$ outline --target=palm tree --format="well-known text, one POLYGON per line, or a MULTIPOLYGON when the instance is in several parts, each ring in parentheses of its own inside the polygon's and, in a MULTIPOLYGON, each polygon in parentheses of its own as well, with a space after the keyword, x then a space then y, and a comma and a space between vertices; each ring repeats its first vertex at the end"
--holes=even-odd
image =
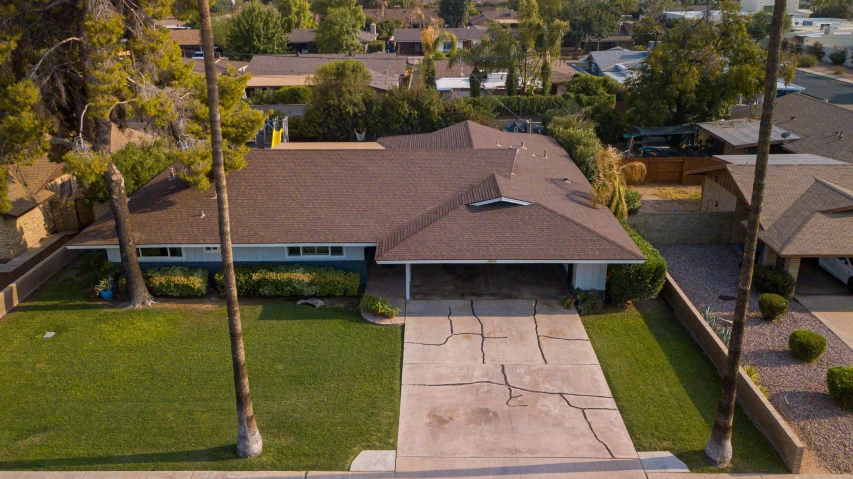
POLYGON ((781 42, 786 4, 786 0, 776 0, 772 16, 766 68, 764 94, 765 101, 762 108, 753 187, 746 232, 741 270, 738 286, 738 292, 728 348, 727 364, 723 377, 720 396, 713 428, 705 449, 706 456, 719 468, 728 467, 732 457, 732 437, 733 419, 737 390, 737 377, 741 364, 746 312, 747 312, 758 237, 758 232, 770 146, 770 138, 773 126, 772 122, 780 63, 781 42))
POLYGON ((595 158, 596 174, 592 183, 594 205, 607 205, 619 220, 627 220, 628 212, 626 197, 628 189, 627 181, 640 181, 646 176, 646 168, 644 164, 636 162, 624 163, 621 153, 611 146, 599 150, 595 158))
POLYGON ((262 453, 262 439, 256 424, 251 399, 242 334, 241 320, 237 296, 230 229, 229 210, 223 153, 223 145, 212 29, 208 0, 198 0, 200 26, 206 78, 211 132, 211 143, 218 212, 220 243, 224 275, 236 399, 238 425, 237 444, 237 455, 244 458, 256 456, 262 453))
POLYGON ((452 58, 456 56, 458 39, 452 32, 442 31, 433 24, 421 31, 421 35, 422 51, 425 57, 436 57, 441 52, 440 48, 445 41, 451 43, 451 49, 448 55, 452 58))

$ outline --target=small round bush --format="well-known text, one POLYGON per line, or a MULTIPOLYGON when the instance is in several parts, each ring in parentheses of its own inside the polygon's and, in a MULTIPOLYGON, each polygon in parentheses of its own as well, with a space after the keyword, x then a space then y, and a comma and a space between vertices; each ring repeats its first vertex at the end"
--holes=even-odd
POLYGON ((773 321, 783 314, 787 312, 789 304, 788 300, 778 294, 766 293, 759 296, 759 309, 764 319, 768 321, 773 321))
POLYGON ((628 212, 629 215, 636 215, 640 210, 643 204, 640 192, 630 189, 626 193, 626 200, 628 212))
POLYGON ((799 59, 799 66, 808 68, 813 67, 817 65, 818 60, 816 56, 808 53, 803 53, 799 59))
POLYGON ((844 367, 836 367, 830 368, 827 372, 827 383, 830 395, 836 403, 843 408, 853 411, 853 367, 848 366, 844 367))
POLYGON ((794 330, 789 337, 789 346, 793 356, 797 359, 804 361, 812 362, 818 359, 824 352, 826 348, 826 339, 821 335, 815 332, 808 330, 794 330))

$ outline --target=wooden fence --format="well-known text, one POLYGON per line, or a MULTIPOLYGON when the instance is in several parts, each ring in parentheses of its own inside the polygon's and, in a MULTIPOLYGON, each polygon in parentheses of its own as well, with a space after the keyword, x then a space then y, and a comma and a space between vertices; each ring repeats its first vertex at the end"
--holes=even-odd
POLYGON ((632 184, 661 183, 691 185, 697 185, 702 184, 703 176, 689 175, 684 173, 693 170, 723 164, 718 160, 711 157, 648 157, 646 158, 628 158, 625 162, 638 162, 646 165, 647 173, 645 179, 638 183, 632 184))

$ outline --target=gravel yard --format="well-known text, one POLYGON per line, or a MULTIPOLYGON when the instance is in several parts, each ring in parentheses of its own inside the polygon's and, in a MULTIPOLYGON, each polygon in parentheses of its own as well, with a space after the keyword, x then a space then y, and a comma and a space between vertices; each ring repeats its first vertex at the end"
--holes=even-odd
MULTIPOLYGON (((744 348, 744 362, 758 366, 762 383, 771 393, 771 402, 788 419, 811 451, 824 461, 826 467, 836 473, 853 472, 853 414, 836 406, 828 395, 826 383, 826 370, 832 366, 853 365, 853 351, 807 310, 795 300, 791 300, 790 311, 777 321, 769 323, 760 318, 757 305, 758 296, 754 291, 750 303, 744 348), (788 347, 788 336, 794 329, 810 329, 827 337, 827 350, 819 360, 812 364, 799 362, 791 357, 788 347)), ((720 316, 731 320, 735 303, 734 299, 721 299, 720 296, 736 297, 739 272, 740 254, 728 245, 663 245, 658 247, 668 263, 670 274, 699 310, 708 305, 720 316)))

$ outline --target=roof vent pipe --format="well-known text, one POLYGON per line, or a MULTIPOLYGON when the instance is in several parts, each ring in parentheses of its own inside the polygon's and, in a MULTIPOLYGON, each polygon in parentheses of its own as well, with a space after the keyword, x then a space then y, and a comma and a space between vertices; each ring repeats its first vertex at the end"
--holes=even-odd
POLYGON ((524 149, 525 149, 525 143, 523 140, 521 143, 521 148, 524 149))
POLYGON ((548 158, 547 153, 548 151, 546 150, 548 149, 544 150, 543 158, 544 156, 544 158, 548 158))

